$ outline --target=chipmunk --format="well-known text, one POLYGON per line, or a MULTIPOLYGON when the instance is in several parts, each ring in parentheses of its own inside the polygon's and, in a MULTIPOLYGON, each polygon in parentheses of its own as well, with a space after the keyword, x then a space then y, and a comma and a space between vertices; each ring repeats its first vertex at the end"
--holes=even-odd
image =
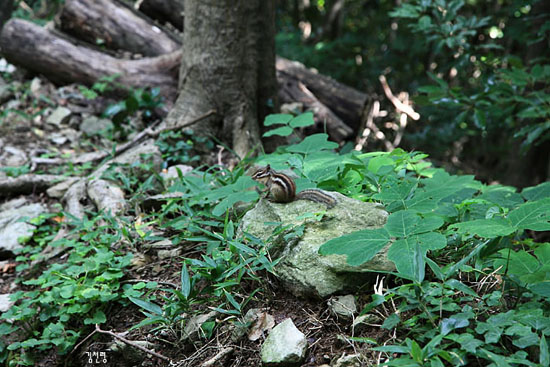
POLYGON ((253 179, 265 185, 266 187, 266 195, 271 201, 279 203, 287 203, 296 200, 305 199, 325 204, 329 208, 334 207, 337 203, 336 198, 322 190, 316 189, 306 189, 296 194, 296 186, 293 179, 289 176, 285 174, 277 172, 271 169, 270 165, 268 165, 264 168, 258 169, 252 176, 253 179))

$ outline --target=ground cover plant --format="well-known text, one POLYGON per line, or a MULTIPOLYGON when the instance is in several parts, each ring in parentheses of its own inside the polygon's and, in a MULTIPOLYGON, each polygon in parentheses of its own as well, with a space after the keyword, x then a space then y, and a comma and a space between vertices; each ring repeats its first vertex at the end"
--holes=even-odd
MULTIPOLYGON (((549 243, 537 240, 539 233, 550 229, 550 184, 546 183, 519 191, 509 186, 482 184, 471 176, 454 176, 430 165, 425 154, 398 150, 388 153, 337 152, 325 134, 316 134, 255 159, 256 164, 270 163, 275 167, 291 167, 301 176, 296 183, 302 187, 314 186, 337 191, 359 200, 379 202, 390 212, 386 225, 380 229, 355 232, 328 242, 320 249, 323 254, 335 253, 346 254, 349 264, 358 265, 368 260, 388 242, 392 243, 387 257, 396 264, 396 272, 389 275, 363 309, 362 314, 382 317, 380 328, 389 332, 375 339, 365 334, 348 335, 348 341, 360 345, 370 345, 391 365, 542 365, 548 364, 547 332, 550 325, 547 306, 548 289, 547 268, 549 243)), ((53 215, 37 218, 38 229, 18 258, 19 269, 27 274, 21 281, 26 290, 15 293, 16 305, 1 317, 14 323, 3 323, 0 333, 19 337, 2 346, 2 358, 11 365, 34 365, 36 357, 49 350, 64 356, 97 325, 107 324, 109 311, 118 304, 128 307, 133 304, 144 311, 146 317, 134 327, 146 327, 154 336, 168 335, 174 346, 182 342, 182 332, 191 315, 209 306, 228 317, 222 321, 211 321, 203 326, 204 338, 213 337, 223 323, 239 323, 250 302, 258 304, 266 274, 276 268, 276 260, 269 256, 269 243, 236 231, 241 212, 233 210, 237 201, 249 206, 259 197, 243 163, 231 171, 218 167, 202 167, 180 178, 169 190, 182 193, 180 197, 169 199, 161 210, 149 213, 133 221, 115 219, 107 213, 90 214, 86 220, 69 222, 74 236, 55 242, 52 235, 59 226, 53 215), (178 246, 194 246, 196 253, 181 260, 177 287, 164 287, 156 282, 125 283, 134 253, 145 243, 167 239, 178 246), (30 261, 41 259, 41 249, 48 245, 71 252, 64 263, 45 264, 40 276, 30 261)), ((272 115, 267 123, 277 127, 271 134, 292 135, 294 128, 312 123, 310 113, 293 118, 289 115, 272 115)), ((148 183, 127 179, 126 189, 139 194, 148 183)))

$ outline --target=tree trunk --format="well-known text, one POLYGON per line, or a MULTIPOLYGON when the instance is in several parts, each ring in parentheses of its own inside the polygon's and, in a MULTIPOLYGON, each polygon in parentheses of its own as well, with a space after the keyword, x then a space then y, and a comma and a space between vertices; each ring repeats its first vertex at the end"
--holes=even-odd
POLYGON ((159 87, 162 93, 170 102, 175 98, 176 90, 177 66, 181 55, 179 51, 158 57, 135 60, 121 60, 90 48, 77 45, 67 39, 63 38, 48 30, 33 23, 18 19, 12 19, 6 23, 0 37, 0 45, 7 60, 11 63, 22 66, 27 69, 39 73, 43 73, 51 80, 58 83, 78 83, 91 85, 101 77, 119 74, 118 83, 132 87, 159 87))
POLYGON ((121 49, 148 56, 156 56, 173 52, 181 48, 178 40, 165 31, 162 31, 149 20, 115 0, 66 0, 60 18, 60 28, 66 33, 95 45, 99 43, 111 49, 121 49))
POLYGON ((0 31, 1 31, 4 24, 11 16, 11 14, 13 10, 13 6, 14 0, 0 0, 0 31))
POLYGON ((217 118, 206 119, 197 130, 204 134, 212 134, 230 145, 239 156, 243 157, 253 148, 260 143, 259 122, 263 117, 259 116, 259 111, 264 110, 262 104, 268 94, 272 99, 275 94, 270 91, 260 93, 260 86, 276 84, 261 82, 260 77, 274 78, 274 62, 271 48, 274 26, 265 26, 274 21, 273 4, 258 0, 241 0, 236 2, 229 0, 186 0, 184 6, 186 13, 184 20, 184 49, 180 74, 180 93, 174 107, 167 118, 168 126, 191 119, 211 109, 217 110, 217 118), (268 46, 259 45, 262 42, 268 42, 268 46), (270 8, 262 10, 262 6, 270 8))
POLYGON ((183 30, 183 15, 184 11, 183 4, 183 0, 145 0, 140 4, 139 10, 151 18, 164 22, 170 22, 176 29, 183 30))

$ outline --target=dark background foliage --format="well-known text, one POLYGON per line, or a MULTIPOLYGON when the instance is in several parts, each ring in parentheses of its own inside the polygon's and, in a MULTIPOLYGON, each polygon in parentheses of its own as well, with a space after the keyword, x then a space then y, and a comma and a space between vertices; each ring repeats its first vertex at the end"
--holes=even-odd
POLYGON ((282 56, 298 60, 362 91, 383 95, 377 76, 385 75, 393 89, 411 93, 421 120, 408 127, 402 144, 404 148, 426 151, 436 163, 456 172, 474 173, 485 182, 497 181, 522 187, 548 179, 550 112, 550 63, 549 38, 550 26, 549 5, 543 1, 414 0, 398 5, 393 1, 359 1, 315 0, 309 1, 279 1, 278 16, 277 52, 282 56), (334 17, 334 9, 341 9, 334 17))

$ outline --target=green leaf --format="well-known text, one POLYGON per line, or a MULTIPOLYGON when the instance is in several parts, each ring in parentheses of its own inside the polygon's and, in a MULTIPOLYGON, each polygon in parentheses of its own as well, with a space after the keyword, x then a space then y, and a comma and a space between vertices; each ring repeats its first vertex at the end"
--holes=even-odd
POLYGON ((313 116, 314 116, 312 112, 306 112, 299 115, 294 118, 289 122, 289 126, 293 128, 297 128, 309 126, 314 125, 315 122, 313 116))
POLYGON ((411 339, 410 346, 411 346, 410 353, 411 357, 418 363, 422 363, 423 359, 423 355, 422 350, 416 341, 412 340, 411 339))
POLYGON ((540 264, 536 258, 523 250, 516 252, 510 249, 504 249, 499 251, 501 258, 494 261, 494 268, 502 267, 503 271, 506 269, 507 273, 520 277, 528 274, 532 274, 537 271, 540 266, 540 264))
POLYGON ((398 271, 401 275, 409 279, 413 279, 420 282, 423 277, 419 277, 423 272, 425 265, 423 258, 428 250, 440 248, 446 246, 446 240, 444 236, 438 233, 431 232, 417 235, 406 238, 396 240, 392 245, 388 251, 388 258, 395 264, 398 271))
POLYGON ((444 223, 443 218, 435 216, 422 218, 414 210, 401 210, 390 215, 385 226, 389 234, 394 237, 405 237, 416 234, 432 231, 441 227, 444 223))
POLYGON ((533 187, 529 187, 522 190, 521 194, 526 200, 533 201, 550 197, 550 180, 549 182, 545 182, 533 187))
POLYGON ((473 297, 478 297, 478 294, 473 290, 469 287, 467 286, 463 283, 456 279, 448 279, 444 284, 451 289, 460 291, 461 292, 467 295, 469 295, 473 297))
POLYGON ((324 150, 330 150, 338 148, 338 144, 333 142, 328 141, 328 135, 323 133, 319 134, 314 134, 306 137, 304 140, 297 144, 288 147, 287 151, 295 153, 301 153, 306 155, 324 150))
POLYGON ((161 316, 163 313, 163 311, 161 307, 151 302, 146 301, 132 297, 128 297, 130 300, 132 302, 138 306, 148 311, 153 314, 161 316))
POLYGON ((189 274, 187 270, 186 263, 184 262, 181 273, 181 281, 182 293, 186 299, 188 298, 191 290, 191 283, 189 274))
POLYGON ((266 117, 264 121, 264 126, 270 126, 276 124, 280 124, 287 125, 293 118, 293 116, 289 114, 273 114, 266 116, 266 117))
POLYGON ((102 310, 96 310, 92 318, 87 318, 84 320, 84 324, 88 325, 93 324, 101 324, 106 322, 106 317, 102 310))
POLYGON ((234 298, 230 293, 224 290, 224 293, 227 299, 236 310, 240 312, 241 310, 241 306, 234 298))
POLYGON ((511 224, 509 220, 498 217, 487 219, 481 219, 459 223, 456 223, 449 226, 450 229, 457 229, 459 234, 472 234, 486 238, 492 238, 502 236, 506 236, 516 231, 516 229, 511 224))
POLYGON ((378 156, 370 159, 368 163, 367 168, 372 173, 376 174, 380 168, 380 167, 385 166, 393 166, 395 165, 395 161, 391 158, 385 155, 381 155, 383 156, 378 156))
POLYGON ((330 240, 323 244, 319 249, 319 253, 323 255, 338 254, 347 255, 347 263, 354 266, 357 266, 362 264, 373 258, 385 245, 387 245, 390 239, 389 235, 385 229, 381 228, 379 229, 358 231, 336 238, 330 240))
POLYGON ((446 335, 451 331, 469 326, 469 319, 473 317, 473 313, 458 313, 453 315, 448 318, 444 318, 441 322, 441 334, 446 335))
POLYGON ((543 333, 540 339, 539 350, 539 364, 542 366, 546 367, 550 366, 550 353, 546 339, 546 335, 543 333))
POLYGON ((532 202, 527 202, 509 213, 508 218, 513 226, 514 226, 518 229, 528 229, 536 231, 545 231, 550 230, 550 198, 546 198, 544 199, 532 202))
POLYGON ((261 136, 265 137, 269 137, 274 135, 283 136, 288 136, 292 134, 293 130, 292 128, 287 126, 283 126, 275 129, 270 130, 266 132, 261 136))
POLYGON ((397 326, 400 322, 400 318, 398 314, 394 313, 393 312, 390 316, 385 319, 383 324, 382 324, 381 328, 385 329, 390 330, 397 326))
POLYGON ((393 213, 388 217, 386 225, 384 227, 392 237, 407 237, 413 233, 417 225, 421 219, 415 211, 407 210, 404 210, 393 213))

